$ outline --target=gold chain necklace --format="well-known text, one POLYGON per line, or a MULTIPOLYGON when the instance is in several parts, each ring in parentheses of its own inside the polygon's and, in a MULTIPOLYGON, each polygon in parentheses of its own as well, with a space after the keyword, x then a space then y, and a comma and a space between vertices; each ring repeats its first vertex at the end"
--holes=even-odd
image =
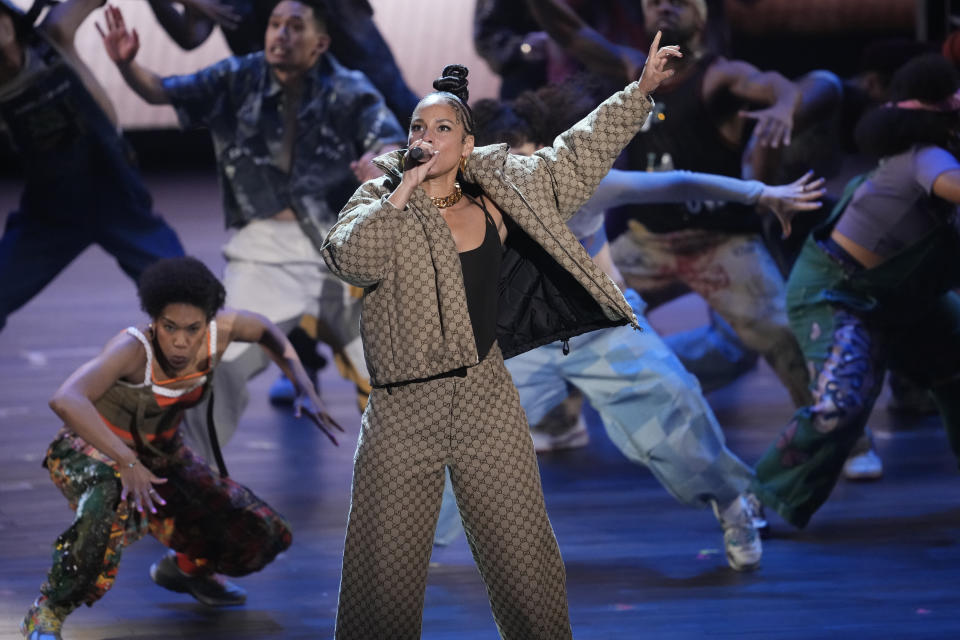
POLYGON ((454 187, 454 191, 450 195, 443 197, 430 197, 433 205, 439 209, 447 208, 459 202, 462 197, 462 191, 458 182, 455 182, 454 187))

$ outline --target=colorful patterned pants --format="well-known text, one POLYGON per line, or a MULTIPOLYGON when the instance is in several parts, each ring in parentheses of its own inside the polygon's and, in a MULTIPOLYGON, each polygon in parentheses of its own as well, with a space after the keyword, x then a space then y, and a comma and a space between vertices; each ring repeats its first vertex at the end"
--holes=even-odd
POLYGON ((731 326, 745 346, 761 354, 767 361, 790 394, 797 407, 810 403, 809 378, 800 348, 788 325, 784 297, 784 281, 759 235, 733 234, 702 230, 689 230, 667 233, 651 233, 633 220, 629 229, 611 244, 612 257, 630 287, 634 289, 648 302, 664 301, 664 294, 681 284, 698 294, 731 326))
POLYGON ((444 482, 445 467, 449 469, 470 546, 489 595, 492 612, 502 638, 520 640, 562 640, 571 636, 566 597, 565 573, 557 542, 547 517, 536 459, 523 410, 496 344, 483 362, 457 375, 394 387, 374 389, 363 417, 354 470, 351 505, 345 545, 336 630, 337 640, 418 639, 420 635, 428 566, 444 482))
MULTIPOLYGON (((828 497, 841 474, 843 464, 862 433, 880 391, 886 368, 901 372, 931 390, 939 408, 954 452, 960 460, 960 296, 952 293, 909 304, 877 304, 875 295, 857 295, 857 289, 864 291, 909 289, 890 278, 909 278, 909 269, 898 269, 894 261, 874 270, 864 270, 857 276, 860 286, 844 276, 844 269, 811 239, 806 244, 789 281, 787 298, 791 325, 816 376, 812 386, 814 400, 809 406, 799 409, 780 436, 757 463, 756 494, 794 526, 803 527, 828 497)), ((920 288, 924 283, 918 280, 911 287, 920 288)))
POLYGON ((60 615, 65 615, 83 603, 91 606, 113 586, 123 549, 148 533, 170 548, 183 553, 196 563, 230 576, 241 576, 260 570, 290 545, 292 538, 287 521, 250 491, 232 480, 215 474, 204 461, 179 442, 166 449, 167 456, 140 455, 141 462, 167 483, 155 485, 156 492, 167 502, 155 514, 138 512, 129 501, 120 501, 121 483, 113 467, 82 452, 88 445, 76 435, 64 433, 50 445, 45 462, 52 479, 76 512, 75 521, 55 541, 53 565, 41 590, 42 596, 60 615))

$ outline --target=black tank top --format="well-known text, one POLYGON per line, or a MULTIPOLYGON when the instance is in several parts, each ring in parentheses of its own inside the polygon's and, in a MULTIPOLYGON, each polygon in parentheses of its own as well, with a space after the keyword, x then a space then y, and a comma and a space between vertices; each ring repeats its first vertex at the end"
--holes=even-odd
MULTIPOLYGON (((732 145, 720 136, 717 124, 724 121, 746 105, 727 91, 719 91, 708 104, 703 101, 702 88, 704 77, 715 56, 709 55, 701 58, 688 76, 675 87, 657 89, 655 111, 648 130, 637 134, 626 150, 630 170, 649 170, 648 161, 654 161, 653 171, 669 169, 660 164, 668 153, 674 168, 740 178, 743 145, 732 145)), ((628 219, 636 219, 653 232, 667 232, 690 228, 721 230, 735 232, 757 232, 761 229, 759 216, 754 215, 751 207, 735 203, 717 204, 691 201, 687 203, 638 205, 620 208, 608 216, 607 233, 612 240, 626 229, 628 219)))
POLYGON ((479 360, 484 359, 496 338, 499 274, 502 255, 502 247, 496 225, 483 202, 470 198, 483 210, 486 221, 483 243, 477 248, 459 253, 461 264, 469 314, 474 334, 479 360))

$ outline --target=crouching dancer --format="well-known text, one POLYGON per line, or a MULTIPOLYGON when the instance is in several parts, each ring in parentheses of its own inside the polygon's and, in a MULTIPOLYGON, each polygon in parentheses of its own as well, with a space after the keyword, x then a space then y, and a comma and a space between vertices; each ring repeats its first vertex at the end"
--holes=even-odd
MULTIPOLYGON (((72 374, 49 403, 65 424, 49 447, 43 464, 76 513, 75 521, 55 542, 52 567, 39 595, 20 626, 29 640, 59 639, 63 619, 81 604, 92 605, 113 586, 123 548, 149 533, 174 551, 152 567, 151 575, 158 584, 174 591, 187 592, 208 605, 243 603, 244 592, 216 575, 242 576, 261 569, 291 544, 291 530, 286 520, 244 486, 213 472, 207 463, 182 443, 179 427, 183 412, 209 395, 212 373, 220 355, 231 342, 258 342, 317 408, 322 406, 286 336, 262 316, 244 311, 220 311, 225 295, 222 285, 200 261, 192 258, 173 258, 159 261, 144 272, 139 285, 139 298, 152 323, 141 329, 130 327, 109 341, 102 353, 72 374)), ((307 408, 308 416, 333 440, 330 429, 339 427, 326 413, 307 408)))

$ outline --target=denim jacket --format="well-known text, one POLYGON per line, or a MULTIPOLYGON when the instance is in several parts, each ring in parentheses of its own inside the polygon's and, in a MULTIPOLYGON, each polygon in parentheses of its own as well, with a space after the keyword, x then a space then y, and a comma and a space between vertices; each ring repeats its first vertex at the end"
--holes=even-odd
POLYGON ((307 234, 318 244, 358 184, 348 164, 370 150, 376 150, 388 143, 404 144, 406 136, 380 95, 363 74, 345 69, 328 53, 305 76, 289 174, 278 166, 272 149, 282 146, 284 131, 283 91, 265 60, 262 51, 241 57, 228 58, 193 74, 163 78, 164 89, 185 128, 206 126, 210 129, 217 159, 227 227, 241 227, 253 219, 270 217, 290 206, 307 234))

